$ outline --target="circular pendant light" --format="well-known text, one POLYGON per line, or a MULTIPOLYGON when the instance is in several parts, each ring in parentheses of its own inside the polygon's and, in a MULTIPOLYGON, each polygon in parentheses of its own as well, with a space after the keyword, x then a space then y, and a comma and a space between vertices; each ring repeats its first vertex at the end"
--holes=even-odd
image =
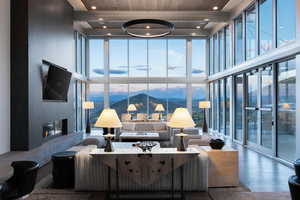
POLYGON ((134 37, 145 38, 153 38, 162 37, 171 34, 174 30, 174 24, 164 20, 154 19, 138 19, 136 20, 132 20, 127 22, 122 25, 122 29, 129 35, 134 37))

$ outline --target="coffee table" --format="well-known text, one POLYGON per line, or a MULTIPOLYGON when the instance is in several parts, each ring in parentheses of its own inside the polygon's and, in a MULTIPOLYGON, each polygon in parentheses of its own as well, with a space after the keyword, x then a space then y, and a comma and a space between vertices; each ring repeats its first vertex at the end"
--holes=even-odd
POLYGON ((158 141, 159 139, 159 133, 151 132, 142 132, 144 133, 136 132, 124 132, 119 136, 120 140, 121 141, 125 141, 129 142, 138 141, 158 141))

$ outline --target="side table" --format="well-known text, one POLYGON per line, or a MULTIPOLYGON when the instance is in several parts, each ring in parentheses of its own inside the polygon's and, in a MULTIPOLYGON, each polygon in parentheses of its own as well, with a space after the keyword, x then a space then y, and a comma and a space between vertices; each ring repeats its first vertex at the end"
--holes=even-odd
POLYGON ((238 151, 229 147, 225 147, 221 150, 214 150, 209 146, 201 146, 199 148, 208 154, 209 163, 208 172, 208 187, 227 187, 238 186, 239 184, 239 170, 238 151))

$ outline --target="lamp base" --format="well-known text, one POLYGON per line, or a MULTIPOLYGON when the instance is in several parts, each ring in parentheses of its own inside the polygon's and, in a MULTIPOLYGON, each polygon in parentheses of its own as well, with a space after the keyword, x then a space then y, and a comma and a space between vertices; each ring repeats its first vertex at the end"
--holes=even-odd
POLYGON ((107 152, 113 152, 114 150, 112 144, 111 139, 109 136, 106 141, 106 145, 104 151, 107 152))
POLYGON ((177 145, 177 151, 186 151, 186 147, 184 143, 184 138, 186 135, 182 133, 177 135, 179 138, 180 136, 180 142, 178 147, 177 145))

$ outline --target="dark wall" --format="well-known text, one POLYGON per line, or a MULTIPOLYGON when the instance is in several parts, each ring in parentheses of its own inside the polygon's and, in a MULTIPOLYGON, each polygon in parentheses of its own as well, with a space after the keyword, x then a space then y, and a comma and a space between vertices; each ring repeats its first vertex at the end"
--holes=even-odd
POLYGON ((73 27, 73 9, 66 0, 23 0, 21 1, 13 1, 16 6, 12 6, 12 15, 17 15, 13 18, 18 19, 12 25, 12 44, 15 38, 18 38, 20 33, 13 33, 14 28, 24 21, 28 24, 27 31, 25 27, 22 31, 27 37, 22 39, 22 44, 12 50, 12 61, 18 56, 22 58, 22 63, 12 63, 12 77, 13 87, 17 92, 24 88, 24 93, 19 99, 15 97, 16 92, 12 91, 12 99, 13 104, 21 103, 25 111, 23 116, 18 118, 19 114, 23 111, 21 107, 12 111, 12 119, 11 123, 12 129, 12 150, 27 150, 37 147, 43 143, 42 128, 43 124, 55 120, 68 119, 68 131, 73 133, 75 125, 74 89, 74 82, 72 81, 69 89, 68 102, 51 102, 43 101, 42 97, 43 85, 41 72, 42 60, 46 60, 66 68, 71 72, 75 72, 75 51, 73 27), (21 7, 17 4, 23 4, 27 1, 27 7, 23 7, 25 15, 25 19, 16 12, 21 7), (15 72, 22 67, 24 78, 17 80, 15 72), (25 54, 19 55, 22 48, 28 51, 25 54), (24 137, 18 137, 21 133, 24 137), (27 143, 24 138, 28 139, 27 143))

